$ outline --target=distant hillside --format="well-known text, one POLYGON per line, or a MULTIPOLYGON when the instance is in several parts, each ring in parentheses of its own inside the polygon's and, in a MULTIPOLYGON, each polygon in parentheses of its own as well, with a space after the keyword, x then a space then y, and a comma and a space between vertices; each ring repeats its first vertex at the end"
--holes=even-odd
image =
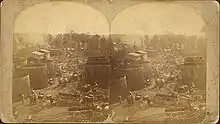
POLYGON ((19 43, 21 40, 26 43, 39 44, 43 44, 44 42, 44 37, 48 34, 34 33, 15 33, 14 36, 14 42, 19 43))
POLYGON ((205 36, 201 35, 202 36, 190 35, 181 35, 171 34, 155 35, 151 36, 135 34, 128 34, 130 35, 122 34, 112 34, 112 39, 115 40, 119 40, 119 38, 121 42, 125 43, 131 47, 143 48, 147 46, 148 47, 152 47, 158 50, 166 48, 176 47, 174 48, 180 47, 176 44, 181 44, 181 49, 187 54, 189 53, 190 55, 193 51, 193 53, 198 53, 198 52, 204 55, 206 50, 206 40, 205 36), (145 37, 146 36, 148 37, 145 37))
POLYGON ((35 51, 33 50, 37 50, 42 46, 47 46, 47 43, 44 42, 45 40, 44 41, 46 34, 34 33, 15 33, 13 39, 13 49, 14 55, 24 57, 30 56, 31 52, 35 51))

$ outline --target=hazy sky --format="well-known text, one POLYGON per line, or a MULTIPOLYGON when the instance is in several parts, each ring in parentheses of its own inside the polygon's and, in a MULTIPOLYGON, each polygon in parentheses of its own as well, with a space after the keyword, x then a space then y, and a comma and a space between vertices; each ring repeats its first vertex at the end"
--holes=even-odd
POLYGON ((18 17, 15 24, 15 32, 18 33, 28 33, 32 32, 35 33, 50 33, 54 34, 66 32, 71 32, 69 31, 73 30, 76 32, 81 32, 85 33, 89 32, 91 34, 101 34, 99 33, 108 34, 109 32, 109 26, 107 22, 105 17, 98 11, 88 6, 82 4, 67 2, 56 2, 52 3, 53 2, 49 3, 36 5, 33 7, 29 8, 21 13, 18 17))
MULTIPOLYGON (((79 32, 94 34, 108 34, 109 30, 108 23, 105 18, 101 13, 94 9, 90 7, 81 4, 66 2, 55 2, 51 3, 37 5, 33 7, 29 8, 21 13, 18 17, 15 24, 15 33, 31 33, 29 32, 38 33, 50 33, 54 34, 72 31, 79 32)), ((127 9, 123 11, 117 15, 112 23, 112 33, 145 34, 151 35, 156 34, 172 33, 176 34, 180 34, 199 35, 204 23, 200 16, 198 15, 192 10, 186 7, 174 4, 151 3, 136 5, 127 9)))
POLYGON ((118 33, 145 34, 147 33, 148 35, 159 34, 172 33, 177 34, 198 35, 200 35, 201 30, 204 26, 204 22, 201 17, 192 10, 191 9, 177 4, 147 3, 145 4, 140 4, 127 9, 120 13, 115 18, 112 25, 112 32, 114 33, 118 33))

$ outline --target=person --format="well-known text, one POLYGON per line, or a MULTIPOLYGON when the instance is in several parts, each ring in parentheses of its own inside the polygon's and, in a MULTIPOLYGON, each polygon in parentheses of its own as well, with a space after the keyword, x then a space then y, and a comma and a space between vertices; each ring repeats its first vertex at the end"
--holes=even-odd
POLYGON ((58 79, 59 84, 62 84, 63 80, 64 79, 60 76, 58 79))
POLYGON ((129 120, 129 116, 126 116, 124 120, 124 122, 128 122, 129 120))
POLYGON ((127 97, 127 101, 129 105, 133 105, 135 100, 134 95, 133 96, 132 92, 129 92, 127 97))
POLYGON ((147 86, 151 85, 150 84, 150 79, 146 79, 145 84, 147 86))
POLYGON ((28 115, 30 116, 27 116, 27 121, 31 122, 32 120, 32 115, 28 115))
POLYGON ((74 81, 77 81, 78 79, 78 74, 76 73, 75 72, 73 76, 72 76, 74 81))
POLYGON ((145 104, 143 100, 141 100, 140 105, 142 112, 144 110, 145 106, 145 104))
POLYGON ((44 94, 43 93, 39 93, 38 95, 38 99, 42 100, 44 98, 44 94))
POLYGON ((94 88, 98 88, 98 83, 96 82, 94 82, 94 88))
POLYGON ((143 97, 143 101, 146 106, 150 106, 151 101, 149 96, 147 95, 143 97))
POLYGON ((36 94, 32 89, 32 105, 35 105, 37 100, 37 98, 36 94))
POLYGON ((147 105, 150 106, 151 105, 151 101, 149 97, 147 97, 146 101, 147 99, 147 105))
POLYGON ((43 102, 42 105, 43 109, 45 109, 47 105, 46 102, 43 102))
POLYGON ((127 102, 129 106, 131 102, 131 100, 129 94, 127 97, 127 102))
POLYGON ((99 91, 99 84, 96 82, 95 81, 93 88, 91 89, 95 92, 99 91))
POLYGON ((149 96, 144 96, 141 100, 141 107, 143 111, 146 107, 148 107, 149 104, 147 100, 148 98, 147 97, 149 96))
POLYGON ((108 105, 104 107, 104 111, 107 113, 109 113, 110 109, 110 106, 108 105))
POLYGON ((35 106, 37 99, 36 94, 33 94, 33 103, 35 106))
POLYGON ((15 120, 18 116, 18 112, 16 107, 13 107, 12 109, 13 115, 15 118, 15 120))
POLYGON ((49 86, 52 86, 53 82, 51 77, 48 82, 49 86))
POLYGON ((29 95, 28 99, 29 98, 30 105, 34 104, 33 103, 33 100, 32 95, 33 94, 29 95))
POLYGON ((23 94, 21 95, 22 99, 22 104, 24 104, 25 99, 25 95, 23 94))
POLYGON ((192 84, 191 88, 196 88, 195 83, 196 82, 192 82, 192 84))
POLYGON ((195 82, 192 82, 191 86, 189 90, 191 93, 194 92, 195 88, 196 90, 195 82))
POLYGON ((109 106, 105 106, 104 110, 107 115, 107 119, 104 121, 102 122, 106 123, 110 123, 115 122, 111 119, 114 117, 115 113, 113 109, 111 109, 113 108, 109 106))
POLYGON ((50 102, 51 106, 53 105, 54 101, 55 100, 51 97, 53 96, 49 97, 50 102))
POLYGON ((119 96, 119 103, 122 104, 122 96, 119 96))
POLYGON ((22 104, 24 104, 25 96, 24 94, 19 94, 20 98, 21 98, 22 104))
POLYGON ((87 93, 92 91, 92 88, 90 84, 86 84, 88 85, 85 85, 85 90, 86 88, 87 93))

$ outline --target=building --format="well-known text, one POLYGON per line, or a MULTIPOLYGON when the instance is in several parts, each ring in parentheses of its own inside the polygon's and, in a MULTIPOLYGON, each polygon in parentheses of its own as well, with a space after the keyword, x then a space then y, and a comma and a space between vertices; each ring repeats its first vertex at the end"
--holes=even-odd
POLYGON ((140 61, 141 59, 141 55, 137 53, 128 53, 128 55, 126 56, 126 60, 128 63, 137 62, 135 61, 140 61))
MULTIPOLYGON (((58 49, 50 49, 50 58, 52 56, 56 56, 61 54, 61 51, 58 49)), ((73 49, 74 52, 74 48, 71 49, 72 50, 73 49)))
POLYGON ((32 54, 33 58, 39 60, 44 59, 45 55, 46 54, 41 52, 36 51, 32 52, 32 54))
POLYGON ((44 53, 46 58, 49 59, 50 57, 50 51, 43 49, 42 49, 38 51, 44 53))
POLYGON ((138 51, 134 53, 140 54, 142 59, 144 60, 142 61, 146 61, 148 57, 147 56, 147 52, 143 51, 138 51))

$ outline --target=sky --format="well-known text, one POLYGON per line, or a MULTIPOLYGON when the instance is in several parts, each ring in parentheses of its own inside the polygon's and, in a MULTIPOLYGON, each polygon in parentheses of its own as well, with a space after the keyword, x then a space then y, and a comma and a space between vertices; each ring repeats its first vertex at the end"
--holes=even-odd
POLYGON ((27 9, 27 10, 22 11, 21 13, 16 20, 14 32, 17 33, 46 33, 55 34, 68 32, 73 31, 80 33, 85 33, 89 32, 91 34, 108 34, 109 32, 109 26, 107 22, 105 17, 98 11, 88 6, 82 4, 67 2, 53 2, 55 3, 50 2, 52 3, 47 3, 36 5, 27 9))
MULTIPOLYGON (((16 20, 14 32, 17 33, 49 33, 53 34, 64 33, 72 31, 72 30, 76 32, 81 33, 100 34, 104 35, 109 33, 109 25, 104 15, 98 11, 88 6, 82 4, 67 2, 50 2, 52 3, 41 4, 31 7, 21 13, 16 20)), ((201 35, 201 30, 204 26, 204 22, 199 15, 189 8, 180 5, 174 4, 152 3, 146 3, 133 6, 119 13, 111 23, 111 33, 116 34, 146 34, 150 35, 171 33, 172 34, 201 35)))
POLYGON ((202 35, 201 31, 204 25, 204 21, 202 19, 199 15, 189 8, 176 4, 168 3, 162 4, 164 3, 144 3, 146 4, 142 4, 136 5, 123 11, 116 16, 112 23, 112 33, 121 34, 119 33, 126 34, 146 34, 150 35, 159 34, 176 34, 197 35, 202 35))

